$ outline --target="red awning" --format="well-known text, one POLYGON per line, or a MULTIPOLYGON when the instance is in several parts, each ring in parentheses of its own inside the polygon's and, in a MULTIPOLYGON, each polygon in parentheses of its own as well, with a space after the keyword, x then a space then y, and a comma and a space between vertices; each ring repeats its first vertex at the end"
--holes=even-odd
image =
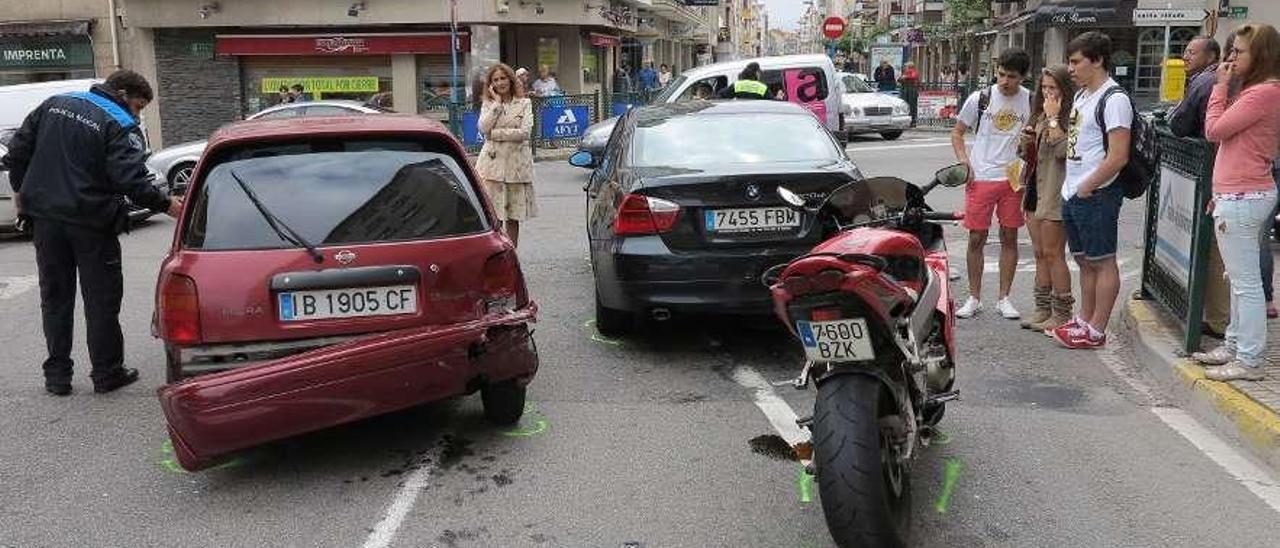
POLYGON ((619 36, 610 35, 595 33, 589 33, 588 37, 591 44, 598 47, 617 47, 621 45, 621 40, 619 36))
MULTIPOLYGON (((314 35, 220 35, 216 37, 216 54, 221 55, 247 56, 266 55, 294 55, 327 56, 409 54, 450 54, 450 33, 435 33, 391 34, 336 34, 314 35)), ((464 52, 470 49, 469 34, 459 32, 457 50, 464 52)))

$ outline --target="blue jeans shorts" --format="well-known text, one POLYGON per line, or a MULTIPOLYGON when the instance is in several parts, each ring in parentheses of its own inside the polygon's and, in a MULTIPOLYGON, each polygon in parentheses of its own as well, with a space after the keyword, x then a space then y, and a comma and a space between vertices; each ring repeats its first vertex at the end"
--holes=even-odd
POLYGON ((1118 244, 1118 220, 1124 199, 1123 190, 1120 185, 1115 183, 1097 191, 1087 199, 1075 196, 1064 202, 1062 215, 1067 237, 1068 246, 1072 255, 1092 261, 1110 258, 1116 256, 1118 244))

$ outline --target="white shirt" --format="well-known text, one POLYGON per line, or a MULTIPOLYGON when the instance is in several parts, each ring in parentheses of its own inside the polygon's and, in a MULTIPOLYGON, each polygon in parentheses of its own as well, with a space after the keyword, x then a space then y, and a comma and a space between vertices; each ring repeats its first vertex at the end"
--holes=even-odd
MULTIPOLYGON (((1103 142, 1103 130, 1098 127, 1096 116, 1099 101, 1108 88, 1119 86, 1113 79, 1109 80, 1095 91, 1084 89, 1076 93, 1068 130, 1068 145, 1065 182, 1062 188, 1062 195, 1065 200, 1076 196, 1085 180, 1101 165, 1106 155, 1103 142)), ((1131 128, 1134 113, 1128 96, 1124 93, 1116 93, 1109 98, 1105 107, 1104 120, 1107 132, 1119 128, 1131 128)), ((1106 187, 1114 181, 1113 177, 1098 188, 1106 187)))
POLYGON ((546 96, 554 94, 559 88, 558 83, 554 78, 549 77, 546 79, 541 79, 535 80, 532 86, 535 95, 542 96, 546 96))
POLYGON ((979 125, 978 116, 981 90, 973 92, 965 102, 959 114, 959 120, 970 128, 977 126, 978 130, 969 153, 970 162, 974 170, 974 179, 985 181, 1008 181, 1007 168, 1017 157, 1017 148, 1022 130, 1030 119, 1030 92, 1025 88, 1020 87, 1015 95, 1007 97, 993 85, 990 89, 990 100, 979 125))

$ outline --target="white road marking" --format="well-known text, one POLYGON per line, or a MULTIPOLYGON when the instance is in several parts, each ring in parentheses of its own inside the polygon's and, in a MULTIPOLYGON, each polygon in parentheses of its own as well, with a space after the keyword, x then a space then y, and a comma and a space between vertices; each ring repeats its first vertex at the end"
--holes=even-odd
POLYGON ((1216 463, 1237 481, 1275 511, 1280 513, 1280 485, 1260 466, 1251 461, 1207 429, 1185 411, 1176 408, 1158 407, 1150 410, 1168 426, 1181 435, 1204 454, 1216 463))
POLYGON ((413 508, 422 491, 426 488, 432 475, 437 469, 435 463, 439 460, 440 450, 437 446, 423 456, 422 461, 423 465, 408 476, 388 507, 382 519, 376 524, 363 545, 363 548, 387 548, 393 541, 406 516, 413 508))
POLYGON ((855 153, 865 151, 892 150, 901 149, 931 148, 952 146, 950 142, 937 142, 935 143, 915 144, 881 145, 865 147, 852 147, 849 153, 855 153))
POLYGON ((14 298, 38 286, 38 275, 28 275, 26 276, 20 276, 0 277, 0 300, 5 300, 14 298))
POLYGON ((787 443, 793 446, 810 438, 796 423, 798 416, 787 403, 778 396, 768 381, 755 370, 747 366, 738 366, 733 371, 732 376, 737 383, 751 391, 755 405, 761 410, 777 432, 787 443))

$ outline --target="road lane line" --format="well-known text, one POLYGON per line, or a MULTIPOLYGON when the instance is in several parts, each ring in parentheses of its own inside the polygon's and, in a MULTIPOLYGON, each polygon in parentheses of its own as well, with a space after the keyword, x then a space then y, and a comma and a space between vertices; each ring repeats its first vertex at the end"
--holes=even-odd
POLYGON ((850 153, 865 151, 893 150, 902 149, 930 148, 943 147, 951 147, 951 142, 938 142, 936 143, 914 144, 890 145, 885 145, 866 147, 856 147, 849 150, 850 153))
POLYGON ((1280 485, 1265 471, 1207 429, 1189 414, 1181 409, 1171 408, 1151 408, 1151 411, 1173 430, 1177 432, 1222 468, 1238 482, 1278 513, 1280 513, 1280 485))
POLYGON ((800 442, 809 440, 810 436, 806 435, 796 422, 798 417, 789 405, 777 395, 768 381, 761 375, 753 369, 747 366, 738 366, 733 370, 732 377, 737 383, 751 391, 754 403, 764 414, 776 431, 787 443, 793 447, 800 442))
POLYGON ((438 469, 435 463, 438 463, 441 451, 440 446, 436 445, 421 458, 422 466, 409 475, 387 509, 383 517, 374 527, 362 548, 386 548, 390 546, 408 513, 412 510, 421 493, 428 485, 432 474, 438 469))

